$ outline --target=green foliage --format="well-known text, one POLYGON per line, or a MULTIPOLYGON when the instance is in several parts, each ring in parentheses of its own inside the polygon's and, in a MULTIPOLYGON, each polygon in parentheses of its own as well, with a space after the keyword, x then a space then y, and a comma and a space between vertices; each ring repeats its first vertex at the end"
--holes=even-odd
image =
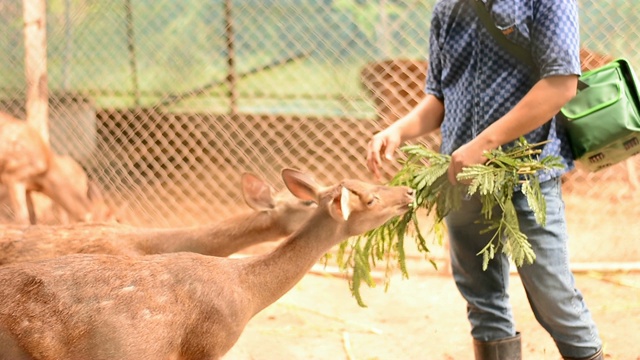
POLYGON ((395 261, 403 276, 408 277, 405 261, 404 242, 407 235, 413 236, 420 251, 428 256, 429 250, 424 235, 420 233, 417 211, 425 208, 428 215, 434 213, 432 232, 438 242, 442 243, 444 236, 444 218, 452 211, 459 209, 465 196, 477 196, 482 204, 483 223, 487 225, 480 233, 494 233, 489 242, 478 254, 483 257, 483 271, 487 268, 489 261, 493 259, 496 253, 505 253, 518 266, 534 262, 535 255, 526 235, 520 231, 517 214, 512 201, 513 194, 519 186, 535 215, 536 220, 541 226, 545 224, 546 205, 537 176, 538 172, 564 166, 558 157, 540 157, 539 144, 529 144, 522 138, 512 147, 506 151, 501 148, 485 153, 486 163, 464 168, 458 175, 459 184, 453 185, 448 181, 447 172, 452 157, 429 150, 421 145, 411 145, 400 148, 407 156, 405 160, 401 160, 402 167, 388 184, 410 186, 416 190, 416 199, 410 211, 363 235, 347 241, 340 246, 339 263, 343 270, 353 269, 350 287, 360 306, 365 306, 359 291, 362 281, 371 287, 375 285, 369 273, 379 260, 386 260, 385 284, 388 288, 392 261, 395 261), (352 247, 348 253, 348 243, 352 247))

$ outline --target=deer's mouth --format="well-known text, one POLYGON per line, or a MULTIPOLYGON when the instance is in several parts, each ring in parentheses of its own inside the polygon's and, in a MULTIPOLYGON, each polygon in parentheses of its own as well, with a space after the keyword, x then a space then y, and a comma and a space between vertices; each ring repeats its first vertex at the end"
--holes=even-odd
POLYGON ((408 211, 409 209, 413 208, 415 201, 415 190, 411 188, 407 188, 406 192, 405 193, 405 202, 401 207, 404 211, 408 211))
POLYGON ((397 208, 399 212, 403 213, 408 211, 413 208, 412 203, 413 205, 413 201, 402 205, 397 208))
POLYGON ((414 201, 416 199, 412 196, 407 196, 407 199, 400 204, 396 205, 396 210, 399 214, 403 214, 408 211, 412 209, 414 206, 414 201))

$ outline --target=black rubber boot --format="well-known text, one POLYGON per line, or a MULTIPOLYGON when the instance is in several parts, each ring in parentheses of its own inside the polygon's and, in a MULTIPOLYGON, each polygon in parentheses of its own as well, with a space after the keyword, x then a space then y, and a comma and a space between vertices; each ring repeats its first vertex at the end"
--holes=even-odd
POLYGON ((474 352, 476 360, 522 360, 521 343, 521 336, 519 332, 513 337, 490 341, 482 341, 474 340, 474 352))
POLYGON ((602 349, 601 349, 593 355, 589 357, 581 358, 562 358, 565 360, 604 360, 604 355, 602 349))

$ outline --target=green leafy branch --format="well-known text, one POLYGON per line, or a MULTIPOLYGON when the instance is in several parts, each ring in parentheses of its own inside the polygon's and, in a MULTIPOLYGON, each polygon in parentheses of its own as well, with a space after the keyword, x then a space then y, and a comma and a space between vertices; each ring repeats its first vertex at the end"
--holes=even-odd
POLYGON ((558 157, 540 157, 541 151, 539 147, 545 143, 530 144, 523 137, 507 150, 500 148, 485 153, 486 163, 466 167, 457 176, 458 181, 468 185, 452 184, 448 181, 447 173, 451 160, 450 156, 438 153, 421 145, 409 145, 400 149, 406 154, 406 160, 400 160, 402 167, 388 184, 410 186, 416 190, 416 199, 410 211, 365 234, 341 243, 338 254, 338 264, 343 270, 352 269, 350 288, 360 306, 365 306, 359 288, 363 282, 371 287, 375 286, 370 270, 380 261, 386 261, 385 280, 385 291, 389 285, 389 276, 395 263, 399 268, 403 277, 408 278, 404 246, 407 235, 414 237, 419 251, 428 256, 429 250, 425 237, 420 231, 417 212, 424 208, 428 216, 433 214, 434 222, 431 229, 438 243, 443 243, 445 231, 444 219, 450 212, 460 209, 464 196, 479 196, 482 206, 483 223, 487 225, 481 232, 494 234, 478 255, 483 257, 483 271, 487 268, 489 261, 498 253, 505 253, 518 266, 535 261, 535 255, 526 235, 520 231, 517 214, 512 201, 514 191, 519 186, 535 216, 536 221, 543 226, 546 221, 546 204, 541 192, 537 174, 541 171, 564 167, 558 157))

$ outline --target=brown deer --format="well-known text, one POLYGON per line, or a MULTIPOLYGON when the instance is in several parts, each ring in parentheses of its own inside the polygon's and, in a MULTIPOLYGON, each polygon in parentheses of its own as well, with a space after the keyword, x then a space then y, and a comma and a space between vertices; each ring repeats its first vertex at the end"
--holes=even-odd
MULTIPOLYGON (((90 202, 90 208, 91 216, 94 221, 105 222, 118 222, 116 215, 112 208, 108 205, 100 187, 97 183, 89 178, 81 165, 74 159, 70 156, 64 155, 55 155, 54 158, 60 173, 64 175, 67 179, 72 179, 68 185, 74 189, 77 193, 86 195, 90 202)), ((46 196, 34 191, 27 191, 28 199, 32 200, 29 210, 30 218, 35 219, 40 224, 69 224, 74 222, 66 211, 59 205, 46 196)), ((7 187, 0 184, 0 206, 5 208, 2 215, 4 220, 12 213, 10 204, 8 191, 7 187)))
POLYGON ((314 202, 296 198, 288 191, 277 192, 270 184, 251 173, 244 173, 241 178, 242 192, 245 202, 252 210, 243 212, 237 215, 223 219, 210 225, 178 228, 144 228, 115 224, 90 223, 86 224, 81 223, 70 226, 7 226, 0 228, 2 235, 0 239, 0 265, 19 262, 44 259, 77 253, 86 253, 120 255, 145 255, 186 251, 215 256, 228 256, 252 245, 264 242, 279 240, 291 234, 303 223, 307 220, 316 206, 314 202))
POLYGON ((8 265, 0 268, 0 358, 5 359, 162 359, 219 359, 233 346, 252 317, 287 293, 329 249, 349 237, 364 233, 407 211, 414 200, 413 190, 407 187, 391 187, 371 184, 355 180, 345 180, 331 187, 321 187, 308 175, 286 168, 282 173, 286 186, 295 196, 318 204, 310 219, 269 254, 237 259, 206 256, 187 252, 136 257, 80 254, 39 261, 8 265))
MULTIPOLYGON (((90 203, 90 211, 92 220, 98 222, 118 222, 115 211, 108 205, 104 197, 102 188, 94 180, 90 179, 84 169, 73 157, 66 155, 55 155, 54 158, 60 168, 63 169, 62 173, 69 179, 74 179, 71 185, 75 187, 76 191, 81 194, 85 194, 90 203)), ((51 205, 51 211, 54 219, 63 224, 69 224, 73 222, 68 212, 61 206, 57 203, 53 202, 51 205)))
POLYGON ((75 184, 86 178, 86 174, 80 165, 72 159, 54 153, 34 128, 25 121, 20 120, 4 112, 0 112, 0 183, 6 187, 6 191, 14 216, 14 222, 22 224, 36 224, 36 215, 30 192, 37 191, 46 195, 65 210, 74 221, 102 220, 93 217, 91 200, 83 187, 75 184))

